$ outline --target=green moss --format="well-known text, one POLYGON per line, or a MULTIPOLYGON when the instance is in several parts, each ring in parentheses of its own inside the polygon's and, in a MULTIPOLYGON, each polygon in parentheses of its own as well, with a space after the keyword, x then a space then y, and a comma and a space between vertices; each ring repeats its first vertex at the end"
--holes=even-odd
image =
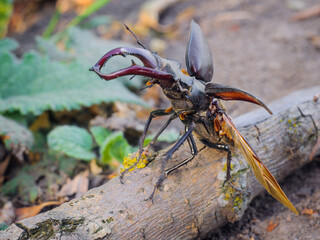
POLYGON ((61 229, 63 232, 70 233, 74 231, 78 226, 84 223, 84 218, 81 218, 77 219, 63 219, 61 225, 61 229))
POLYGON ((106 221, 108 224, 114 221, 115 220, 111 217, 106 220, 106 221))
POLYGON ((84 218, 80 218, 78 219, 64 219, 60 222, 59 220, 51 219, 49 219, 43 222, 39 223, 37 223, 35 228, 30 229, 20 223, 16 223, 17 226, 24 230, 24 232, 20 235, 19 240, 32 239, 38 239, 43 240, 52 239, 53 236, 58 232, 62 232, 65 234, 69 234, 73 232, 80 225, 84 223, 84 218))
POLYGON ((39 239, 44 240, 51 239, 51 238, 55 233, 57 229, 55 229, 58 224, 59 226, 59 221, 52 219, 50 219, 40 223, 37 223, 35 228, 31 229, 29 229, 22 224, 20 223, 16 223, 17 226, 24 230, 24 232, 20 235, 19 240, 30 239, 39 239))

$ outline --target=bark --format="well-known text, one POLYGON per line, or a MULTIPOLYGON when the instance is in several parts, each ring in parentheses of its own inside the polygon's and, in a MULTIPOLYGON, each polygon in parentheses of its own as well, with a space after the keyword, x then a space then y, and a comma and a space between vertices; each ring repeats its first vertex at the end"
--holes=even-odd
MULTIPOLYGON (((159 170, 164 151, 147 167, 129 173, 124 177, 125 184, 120 183, 118 177, 111 180, 103 186, 91 190, 82 197, 66 203, 52 210, 34 217, 17 222, 0 234, 0 239, 133 239, 188 239, 201 238, 229 221, 240 219, 252 199, 264 190, 255 178, 251 170, 247 168, 246 160, 233 149, 233 177, 241 187, 249 190, 251 194, 244 192, 234 192, 230 189, 222 186, 225 176, 226 153, 205 147, 192 162, 171 174, 164 182, 161 189, 156 192, 153 203, 149 201, 144 201, 150 194, 159 175, 159 170)), ((320 100, 314 99, 315 94, 319 96, 320 86, 294 93, 269 106, 274 111, 274 115, 270 116, 261 109, 244 115, 236 119, 239 129, 278 181, 310 161, 310 153, 316 142, 316 130, 310 115, 318 126, 320 126, 320 100)), ((174 156, 168 165, 170 166, 189 156, 190 152, 188 145, 184 144, 174 156)), ((203 145, 197 140, 199 150, 203 145)))

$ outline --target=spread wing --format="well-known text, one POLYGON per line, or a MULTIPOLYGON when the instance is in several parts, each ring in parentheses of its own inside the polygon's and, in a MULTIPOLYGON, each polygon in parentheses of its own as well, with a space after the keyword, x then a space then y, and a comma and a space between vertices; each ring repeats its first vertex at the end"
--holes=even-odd
POLYGON ((287 197, 271 173, 266 167, 259 159, 257 155, 250 146, 249 144, 237 129, 234 124, 232 119, 226 114, 222 112, 222 115, 218 115, 214 122, 215 128, 216 130, 220 129, 219 132, 220 135, 224 135, 230 139, 233 139, 235 146, 243 153, 252 169, 257 179, 272 196, 277 200, 296 214, 299 214, 293 205, 287 197))

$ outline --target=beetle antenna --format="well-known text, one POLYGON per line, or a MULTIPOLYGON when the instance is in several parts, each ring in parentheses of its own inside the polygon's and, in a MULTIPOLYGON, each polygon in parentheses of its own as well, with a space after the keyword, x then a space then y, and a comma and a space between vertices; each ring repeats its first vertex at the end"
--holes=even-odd
POLYGON ((125 24, 124 25, 129 32, 136 38, 137 42, 138 46, 139 45, 143 48, 147 50, 147 49, 140 41, 137 35, 125 24))
POLYGON ((131 80, 137 75, 132 75, 134 76, 131 76, 129 80, 131 80))

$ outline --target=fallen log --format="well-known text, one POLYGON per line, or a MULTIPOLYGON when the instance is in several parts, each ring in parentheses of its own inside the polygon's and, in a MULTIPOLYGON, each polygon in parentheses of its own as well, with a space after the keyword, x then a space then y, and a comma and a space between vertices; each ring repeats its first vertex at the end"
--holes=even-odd
MULTIPOLYGON (((91 190, 80 198, 72 200, 52 210, 28 219, 23 220, 11 225, 6 231, 0 232, 0 239, 186 239, 203 238, 215 229, 230 221, 240 219, 252 199, 265 189, 258 183, 243 157, 233 148, 233 177, 240 187, 244 188, 251 193, 233 191, 222 186, 225 176, 226 153, 205 147, 192 162, 171 174, 164 182, 161 189, 156 192, 153 203, 149 201, 144 201, 150 194, 159 175, 161 152, 151 164, 144 168, 130 172, 126 175, 124 180, 125 184, 121 184, 118 177, 114 178, 104 185, 91 190)), ((269 116, 261 110, 256 111, 243 115, 235 120, 241 132, 247 139, 262 161, 269 169, 278 181, 310 161, 310 154, 317 140, 317 130, 313 123, 320 127, 320 100, 313 96, 319 96, 320 86, 309 89, 298 91, 268 106, 274 111, 274 115, 269 116)), ((169 165, 179 162, 190 154, 189 146, 185 143, 174 156, 169 165)), ((204 145, 197 141, 199 149, 204 145)))

